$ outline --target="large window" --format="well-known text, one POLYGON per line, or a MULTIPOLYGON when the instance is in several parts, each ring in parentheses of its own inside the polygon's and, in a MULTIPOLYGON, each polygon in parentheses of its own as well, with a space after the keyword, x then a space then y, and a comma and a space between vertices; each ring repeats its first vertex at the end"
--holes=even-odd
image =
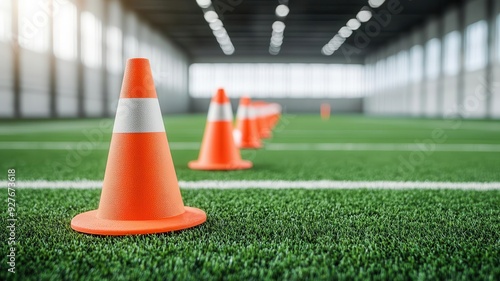
POLYGON ((139 53, 141 57, 144 57, 149 58, 151 55, 151 47, 145 39, 142 39, 139 43, 139 53))
POLYGON ((12 9, 11 5, 12 1, 8 0, 8 1, 3 0, 5 1, 0 1, 0 42, 5 42, 10 40, 11 38, 12 26, 11 27, 12 15, 12 9))
POLYGON ((375 87, 379 90, 384 89, 385 87, 386 82, 385 67, 385 60, 383 59, 381 59, 377 61, 375 68, 375 87))
POLYGON ((408 52, 406 51, 400 51, 397 55, 397 84, 398 86, 405 85, 408 83, 408 74, 409 70, 408 65, 408 52))
POLYGON ((161 41, 160 41, 159 37, 155 36, 154 44, 152 48, 152 53, 150 58, 151 60, 150 61, 153 73, 153 77, 157 86, 162 85, 166 85, 166 80, 165 82, 166 75, 163 71, 164 66, 162 62, 162 53, 161 55, 162 50, 159 46, 161 41))
POLYGON ((122 70, 122 31, 118 28, 114 26, 109 26, 107 29, 107 54, 106 52, 107 60, 107 67, 109 72, 114 73, 120 73, 122 70))
POLYGON ((444 52, 443 71, 445 75, 449 76, 453 76, 458 74, 460 69, 460 54, 461 36, 459 31, 453 31, 445 35, 444 40, 444 52))
POLYGON ((374 94, 376 90, 375 87, 375 76, 374 78, 375 73, 374 68, 375 70, 375 65, 371 63, 370 64, 366 64, 364 68, 365 72, 365 82, 366 94, 369 95, 374 94))
POLYGON ((435 38, 429 40, 426 44, 426 49, 425 47, 426 55, 426 61, 425 59, 426 65, 426 77, 431 80, 435 79, 439 76, 440 66, 441 65, 440 61, 441 55, 440 56, 441 47, 439 39, 435 38))
POLYGON ((419 45, 414 45, 410 50, 410 81, 416 83, 420 82, 422 80, 423 76, 423 47, 419 45))
MULTIPOLYGON (((46 52, 48 49, 50 25, 50 15, 48 13, 49 10, 43 5, 47 5, 47 1, 31 0, 18 0, 18 9, 19 29, 18 39, 20 46, 26 49, 37 52, 46 52)), ((1 1, 5 3, 5 0, 1 1)))
POLYGON ((499 61, 500 61, 500 14, 498 14, 496 18, 496 33, 495 37, 496 45, 496 60, 499 61))
POLYGON ((138 41, 136 37, 132 35, 127 35, 124 40, 125 52, 126 58, 137 57, 139 54, 139 45, 138 41))
POLYGON ((468 26, 466 30, 466 44, 465 69, 469 71, 477 70, 485 67, 487 60, 487 35, 488 29, 487 24, 485 20, 481 20, 468 26))
POLYGON ((395 86, 396 82, 396 73, 395 69, 396 63, 396 57, 395 55, 391 55, 386 59, 385 72, 386 79, 385 80, 385 86, 388 88, 392 88, 395 86))
POLYGON ((243 95, 249 95, 253 97, 348 97, 364 95, 364 69, 362 65, 306 64, 293 63, 289 64, 253 64, 249 63, 239 64, 193 64, 190 68, 190 92, 193 97, 210 97, 218 87, 224 87, 229 96, 236 97, 243 95))
POLYGON ((53 24, 54 34, 53 40, 54 48, 54 55, 61 59, 72 60, 76 59, 77 29, 77 11, 76 7, 72 2, 65 0, 58 0, 57 2, 61 4, 54 12, 53 24))
POLYGON ((101 22, 91 13, 86 11, 81 13, 82 35, 82 62, 88 67, 97 68, 101 66, 102 60, 102 39, 101 22))

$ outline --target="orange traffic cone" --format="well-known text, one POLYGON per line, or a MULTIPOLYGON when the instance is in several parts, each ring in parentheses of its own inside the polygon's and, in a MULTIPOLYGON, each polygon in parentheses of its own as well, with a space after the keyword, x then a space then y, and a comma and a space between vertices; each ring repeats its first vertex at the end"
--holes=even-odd
POLYGON ((257 127, 254 110, 251 104, 251 99, 248 97, 241 97, 240 102, 237 113, 236 128, 234 131, 234 137, 237 148, 252 149, 261 148, 262 146, 257 129, 257 127))
POLYGON ((269 128, 269 124, 268 115, 266 109, 266 103, 262 101, 257 101, 253 103, 256 113, 257 126, 260 138, 263 139, 269 138, 272 136, 270 126, 269 128))
POLYGON ((71 222, 71 226, 74 230, 85 233, 104 235, 124 235, 158 233, 184 229, 201 224, 206 221, 206 214, 201 210, 184 206, 172 160, 148 59, 138 58, 128 60, 126 68, 113 131, 100 201, 98 209, 80 214, 74 217, 71 222))
POLYGON ((272 103, 270 104, 269 104, 271 112, 271 119, 270 117, 271 128, 274 129, 274 128, 277 124, 278 123, 281 116, 281 113, 282 109, 280 104, 276 103, 272 103))
POLYGON ((331 112, 331 108, 330 104, 326 103, 322 103, 320 107, 320 114, 322 119, 324 120, 328 120, 330 117, 331 112))
POLYGON ((252 162, 241 159, 240 151, 235 145, 232 133, 232 111, 230 103, 223 89, 219 89, 216 94, 212 99, 208 113, 207 122, 203 139, 198 160, 189 162, 188 167, 195 170, 230 170, 247 169, 252 167, 252 162))

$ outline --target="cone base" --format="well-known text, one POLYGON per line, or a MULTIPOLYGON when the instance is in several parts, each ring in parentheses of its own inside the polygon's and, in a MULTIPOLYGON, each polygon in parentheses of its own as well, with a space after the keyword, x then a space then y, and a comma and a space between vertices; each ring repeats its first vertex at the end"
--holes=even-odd
POLYGON ((206 216, 205 212, 199 209, 190 207, 185 207, 185 212, 182 214, 177 216, 155 220, 115 220, 101 219, 97 217, 97 210, 82 213, 74 217, 71 222, 71 227, 76 231, 89 234, 119 236, 128 235, 145 234, 162 233, 190 228, 201 224, 206 221, 206 216))
POLYGON ((228 164, 221 164, 205 163, 201 163, 198 161, 192 161, 188 163, 188 167, 191 169, 196 170, 237 170, 248 169, 252 167, 253 166, 252 162, 244 160, 240 160, 240 161, 228 164))

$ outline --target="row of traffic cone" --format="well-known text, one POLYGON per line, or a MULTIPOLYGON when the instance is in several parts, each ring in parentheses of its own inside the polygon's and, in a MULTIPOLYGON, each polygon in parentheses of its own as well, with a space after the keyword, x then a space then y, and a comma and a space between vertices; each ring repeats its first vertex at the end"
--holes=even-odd
MULTIPOLYGON (((127 61, 121 92, 116 115, 99 205, 98 209, 79 214, 72 219, 71 226, 74 230, 85 233, 103 235, 125 235, 159 233, 184 229, 200 225, 206 221, 206 213, 199 209, 185 206, 179 188, 150 67, 149 60, 141 58, 135 58, 127 61)), ((270 137, 272 129, 278 121, 280 112, 279 106, 258 102, 252 103, 248 97, 242 98, 237 115, 237 131, 241 132, 237 147, 233 138, 232 111, 229 101, 223 89, 219 89, 211 101, 204 135, 198 160, 192 161, 188 164, 191 169, 202 170, 224 170, 247 169, 252 167, 252 162, 241 159, 239 148, 258 148, 262 146, 261 138, 270 137)))
POLYGON ((241 159, 240 148, 247 149, 257 149, 262 147, 262 139, 271 137, 271 131, 279 120, 281 108, 276 104, 268 104, 262 101, 252 103, 250 97, 242 97, 237 111, 236 126, 234 130, 232 125, 233 119, 231 105, 224 89, 220 88, 212 98, 209 109, 207 118, 207 122, 198 160, 189 162, 188 167, 195 170, 232 170, 247 169, 252 167, 252 162, 241 159))
MULTIPOLYGON (((250 97, 241 97, 237 113, 237 123, 234 135, 236 144, 239 148, 246 149, 257 149, 262 147, 261 139, 266 139, 271 137, 274 128, 279 120, 281 113, 281 106, 276 103, 268 103, 261 101, 251 102, 250 97)), ((223 89, 219 89, 220 92, 223 89)))

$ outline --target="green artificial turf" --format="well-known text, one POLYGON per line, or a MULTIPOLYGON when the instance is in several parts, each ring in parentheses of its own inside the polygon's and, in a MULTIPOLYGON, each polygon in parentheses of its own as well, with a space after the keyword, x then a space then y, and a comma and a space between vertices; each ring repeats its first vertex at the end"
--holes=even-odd
MULTIPOLYGON (((309 279, 313 280, 350 279, 379 279, 402 280, 458 279, 463 280, 483 279, 496 280, 500 279, 500 192, 447 191, 341 190, 183 190, 184 204, 204 209, 208 215, 208 221, 199 227, 179 232, 152 235, 120 237, 105 237, 81 234, 70 229, 69 221, 76 214, 97 207, 100 190, 35 190, 19 189, 17 193, 18 223, 17 234, 18 246, 16 275, 8 275, 3 264, 0 279, 13 278, 19 280, 61 279, 74 280, 82 278, 90 280, 115 279, 149 280, 153 278, 171 280, 203 280, 207 279, 254 280, 271 279, 284 280, 309 279)), ((0 241, 7 241, 7 233, 3 230, 0 234, 0 241)), ((0 199, 4 203, 7 192, 1 192, 0 199)), ((1 253, 7 252, 6 244, 2 242, 1 253)))
MULTIPOLYGON (((330 179, 335 180, 402 180, 435 181, 500 181, 500 152, 450 152, 436 151, 426 156, 412 169, 405 168, 403 159, 409 159, 413 152, 406 151, 282 151, 260 150, 242 151, 243 158, 253 160, 254 166, 253 170, 216 173, 189 170, 186 163, 198 157, 198 150, 173 150, 172 154, 179 180, 202 180, 206 179, 221 180, 261 179, 304 180, 330 179)), ((272 138, 265 143, 409 143, 422 142, 432 137, 432 132, 436 129, 442 129, 446 136, 445 144, 500 144, 500 122, 482 120, 437 120, 380 118, 356 116, 333 116, 331 120, 323 121, 317 116, 299 115, 285 115, 275 130, 272 138)), ((66 150, 10 150, 0 149, 0 169, 5 170, 10 167, 16 167, 20 178, 26 180, 45 179, 49 180, 102 179, 107 157, 107 149, 93 149, 81 151, 73 148, 66 150)), ((110 139, 113 121, 109 119, 97 120, 29 121, 0 121, 0 141, 74 142, 92 146, 102 143, 105 148, 110 139)), ((194 116, 166 116, 165 121, 169 141, 173 143, 179 142, 200 143, 202 138, 205 121, 205 115, 194 116)))
MULTIPOLYGON (((202 280, 206 279, 253 280, 270 279, 285 280, 375 279, 398 280, 417 279, 500 280, 500 191, 418 190, 230 190, 181 190, 186 205, 202 208, 208 215, 207 223, 189 230, 163 234, 121 237, 105 237, 81 234, 70 229, 70 221, 76 214, 97 208, 100 194, 99 189, 77 190, 39 190, 18 188, 17 193, 17 245, 16 274, 7 274, 8 231, 0 231, 2 263, 0 270, 0 280, 11 278, 19 280, 132 279, 202 280)), ((222 172, 191 171, 187 167, 187 162, 197 158, 198 150, 172 150, 172 156, 179 180, 354 180, 485 182, 500 181, 500 152, 451 152, 435 151, 427 156, 412 170, 402 168, 401 158, 408 159, 414 151, 242 151, 243 158, 253 160, 254 168, 242 171, 222 172)), ((72 148, 65 150, 28 150, 0 149, 0 172, 15 167, 17 180, 102 180, 107 157, 106 145, 111 136, 112 119, 94 120, 44 120, 0 121, 0 142, 66 142, 95 144, 95 137, 101 149, 91 149, 83 153, 72 148)), ((285 115, 267 143, 415 143, 430 138, 435 129, 443 130, 447 137, 444 144, 500 144, 500 122, 486 120, 459 121, 455 120, 405 119, 353 116, 332 116, 331 120, 323 121, 317 116, 285 115)), ((164 117, 170 143, 200 143, 205 123, 205 115, 164 117)), ((2 217, 6 228, 7 189, 1 188, 0 199, 5 205, 2 217)))

